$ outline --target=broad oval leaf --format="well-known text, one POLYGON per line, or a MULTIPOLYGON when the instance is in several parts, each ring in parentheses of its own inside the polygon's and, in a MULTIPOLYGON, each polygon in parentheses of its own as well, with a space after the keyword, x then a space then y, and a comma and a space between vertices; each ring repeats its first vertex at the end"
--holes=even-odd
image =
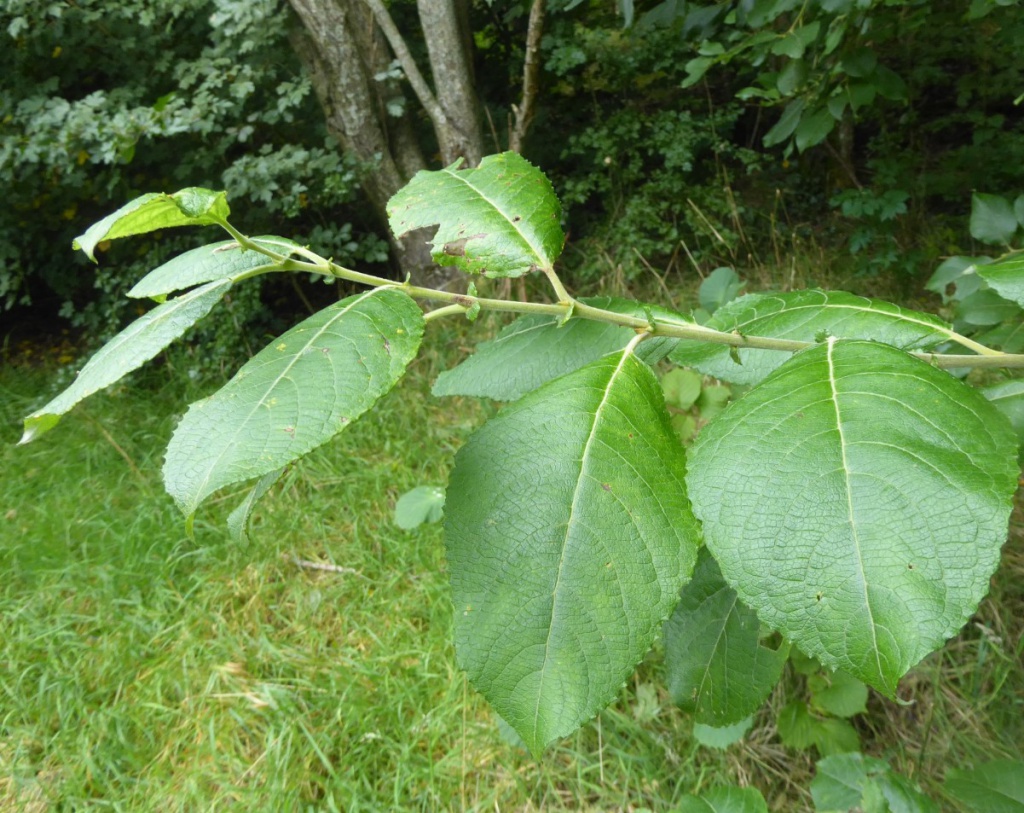
POLYGON ((469 273, 479 273, 489 277, 517 277, 536 269, 551 269, 562 250, 565 238, 560 225, 561 208, 550 182, 541 171, 513 151, 485 157, 477 168, 459 169, 459 162, 440 171, 421 171, 390 200, 387 208, 391 229, 398 238, 415 229, 439 225, 432 242, 432 256, 440 266, 456 266, 469 273))
MULTIPOLYGON (((149 297, 158 298, 172 292, 217 279, 236 278, 240 275, 253 276, 261 270, 270 271, 279 268, 270 257, 253 250, 243 250, 236 241, 230 240, 199 247, 179 255, 148 273, 127 293, 129 297, 138 298, 149 297)), ((273 237, 257 237, 253 241, 287 257, 298 244, 284 238, 273 237)))
POLYGON ((445 532, 455 613, 454 632, 457 656, 473 684, 537 755, 553 740, 573 731, 610 702, 656 638, 694 564, 699 534, 685 493, 683 449, 674 438, 657 379, 646 365, 624 351, 605 357, 552 382, 505 409, 472 436, 457 454, 447 493, 445 532))
POLYGON ((763 621, 830 668, 840 668, 890 696, 905 672, 959 629, 984 595, 1005 539, 1011 500, 1017 485, 1016 440, 1005 418, 975 391, 940 370, 888 346, 870 342, 829 340, 827 344, 803 351, 705 427, 694 446, 688 483, 696 514, 704 523, 705 540, 730 584, 763 621))
POLYGON ((977 813, 1024 813, 1024 761, 997 760, 982 764, 972 770, 951 769, 947 775, 945 785, 947 791, 977 813))
POLYGON ((95 261, 94 249, 102 241, 146 233, 165 228, 192 225, 210 225, 224 223, 230 213, 226 200, 226 193, 193 187, 172 194, 160 193, 148 193, 135 199, 90 227, 84 234, 75 239, 72 247, 83 250, 89 258, 95 261))
MULTIPOLYGON (((528 315, 519 318, 501 330, 494 340, 481 343, 473 354, 452 369, 441 373, 431 390, 435 396, 467 395, 505 401, 515 400, 552 379, 571 372, 604 355, 621 350, 637 335, 633 329, 582 318, 572 318, 563 324, 556 316, 528 315)), ((688 321, 682 316, 669 310, 625 299, 599 297, 582 299, 585 304, 627 315, 679 323, 688 321)), ((667 338, 651 338, 636 347, 636 356, 652 365, 663 358, 677 340, 667 338)))
POLYGON ((987 282, 991 289, 1006 299, 1024 307, 1024 251, 999 258, 990 263, 976 266, 974 270, 977 275, 987 282))
POLYGON ((737 786, 727 786, 712 789, 703 793, 699 797, 689 794, 682 797, 679 809, 679 813, 768 813, 768 806, 759 790, 753 787, 741 788, 737 786))
MULTIPOLYGON (((876 340, 907 351, 930 349, 956 335, 948 324, 931 315, 902 308, 883 301, 835 291, 805 290, 778 294, 752 294, 737 299, 718 310, 705 326, 725 332, 810 342, 820 341, 826 334, 838 338, 876 340)), ((742 348, 735 352, 726 346, 691 340, 680 340, 669 356, 679 366, 688 366, 720 379, 741 384, 756 384, 792 357, 790 352, 742 348)))
POLYGON ((1024 379, 1014 379, 985 387, 979 390, 997 409, 1007 417, 1017 436, 1018 444, 1024 446, 1024 379))
POLYGON ((907 779, 892 771, 885 761, 852 752, 828 756, 817 763, 817 775, 809 786, 817 813, 843 813, 854 809, 868 811, 890 811, 894 813, 939 813, 939 807, 907 779))
POLYGON ((401 495, 395 506, 394 517, 395 525, 404 530, 411 530, 425 523, 433 523, 442 519, 445 500, 445 489, 435 486, 419 486, 401 495))
POLYGON ((972 196, 972 205, 970 219, 970 232, 972 237, 984 243, 1004 245, 1008 244, 1018 229, 1017 219, 1012 206, 1009 201, 998 195, 975 193, 972 196))
POLYGON ((27 443, 55 426, 63 415, 86 397, 112 384, 154 357, 209 312, 231 287, 232 280, 219 280, 191 291, 154 308, 124 329, 94 354, 69 387, 43 407, 25 418, 21 444, 27 443))
POLYGON ((200 502, 221 487, 267 474, 306 454, 347 427, 395 385, 418 350, 423 331, 422 312, 410 297, 393 288, 380 288, 341 301, 304 320, 258 353, 220 390, 207 399, 192 404, 171 439, 164 467, 165 486, 185 515, 191 518, 200 502))
POLYGON ((788 655, 788 645, 774 651, 760 643, 760 624, 754 612, 739 602, 736 592, 725 582, 714 559, 706 549, 702 549, 692 579, 683 587, 679 604, 665 625, 664 638, 668 688, 674 702, 685 710, 692 713, 698 723, 719 727, 736 723, 754 713, 764 703, 780 676, 788 655))

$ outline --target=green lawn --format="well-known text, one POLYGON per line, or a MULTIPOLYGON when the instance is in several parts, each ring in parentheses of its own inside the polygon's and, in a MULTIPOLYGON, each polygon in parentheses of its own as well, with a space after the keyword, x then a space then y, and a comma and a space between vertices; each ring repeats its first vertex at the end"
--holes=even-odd
MULTIPOLYGON (((379 409, 293 469, 257 510, 250 544, 230 542, 223 521, 244 492, 229 493, 201 514, 194 543, 160 484, 161 453, 176 418, 204 389, 179 382, 160 384, 156 372, 84 403, 47 437, 17 448, 20 418, 54 393, 54 372, 15 367, 0 368, 0 810, 206 811, 211 810, 673 810, 682 794, 726 782, 755 783, 775 811, 807 810, 814 755, 788 751, 776 741, 771 710, 781 707, 799 683, 790 675, 745 741, 721 753, 696 744, 687 717, 670 707, 656 651, 603 716, 536 762, 504 739, 492 714, 459 673, 448 638, 451 615, 439 527, 403 533, 389 519, 397 495, 418 484, 443 483, 454 450, 492 406, 429 397, 430 381, 465 340, 431 324, 429 351, 379 409)), ((919 667, 903 682, 904 707, 874 697, 857 726, 868 752, 886 758, 934 792, 946 768, 997 755, 1019 756, 1024 737, 1024 546, 1018 522, 991 596, 959 638, 919 667)))

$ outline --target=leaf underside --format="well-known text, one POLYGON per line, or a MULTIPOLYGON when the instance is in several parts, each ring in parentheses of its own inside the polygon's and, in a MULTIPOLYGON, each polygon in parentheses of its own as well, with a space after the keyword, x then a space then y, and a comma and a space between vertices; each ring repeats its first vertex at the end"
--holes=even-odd
POLYGON ((764 702, 779 678, 788 654, 788 646, 773 650, 759 643, 760 624, 754 612, 739 602, 736 592, 725 582, 714 559, 706 549, 702 549, 692 578, 683 588, 680 601, 665 627, 664 638, 668 688, 675 704, 694 715, 696 721, 702 724, 720 727, 736 723, 755 712, 764 702))
POLYGON ((980 394, 943 372, 886 345, 856 341, 829 342, 798 354, 704 429, 693 448, 688 483, 695 512, 704 524, 705 540, 728 582, 761 619, 827 666, 843 670, 892 697, 900 676, 960 628, 985 594, 1004 539, 1017 473, 1014 436, 1007 422, 980 394))
POLYGON ((43 407, 27 417, 24 422, 24 435, 19 443, 27 443, 55 426, 63 415, 88 396, 114 383, 154 357, 202 318, 221 300, 231 286, 231 280, 223 279, 202 286, 156 307, 129 325, 94 354, 69 387, 43 407))
MULTIPOLYGON (((455 367, 440 374, 432 389, 434 396, 473 396, 505 401, 515 400, 552 379, 571 372, 606 354, 622 350, 637 334, 631 328, 580 318, 572 318, 562 326, 559 317, 528 315, 519 318, 504 328, 494 340, 480 343, 473 354, 455 367)), ((628 315, 665 321, 684 322, 684 317, 671 311, 631 300, 605 297, 581 299, 587 305, 628 315)), ((639 344, 636 356, 650 365, 660 361, 674 345, 675 339, 653 338, 639 344)))
POLYGON ((181 190, 173 194, 153 193, 142 195, 96 223, 74 241, 73 248, 81 250, 95 262, 94 250, 100 242, 155 231, 159 229, 193 225, 198 226, 217 224, 226 221, 229 211, 225 193, 194 187, 181 190))
POLYGON ((606 706, 652 644, 693 567, 699 535, 686 498, 683 449, 674 438, 656 377, 646 365, 622 351, 605 357, 552 382, 505 409, 470 438, 457 455, 449 486, 445 516, 446 543, 455 610, 454 632, 457 656, 472 683, 537 755, 553 740, 571 732, 606 706))
MULTIPOLYGON (((868 339, 886 343, 907 351, 928 349, 948 340, 952 332, 950 326, 932 315, 901 308, 886 302, 834 291, 806 290, 776 294, 752 294, 739 298, 717 310, 706 326, 725 332, 737 332, 743 335, 812 342, 820 340, 823 335, 852 339, 868 339)), ((790 352, 743 348, 733 351, 727 346, 692 340, 680 340, 669 356, 678 365, 692 367, 707 375, 738 384, 756 384, 792 357, 790 352)))
MULTIPOLYGON (((241 249, 238 243, 232 240, 223 241, 193 249, 175 257, 147 274, 128 293, 128 297, 139 298, 150 297, 155 298, 213 280, 235 277, 262 269, 270 270, 277 267, 272 259, 258 251, 241 249)), ((257 237, 253 241, 286 256, 298 245, 292 241, 277 237, 257 237)))
POLYGON ((415 302, 402 292, 389 288, 379 288, 344 300, 318 312, 271 343, 240 369, 236 376, 214 395, 191 406, 176 430, 167 451, 164 474, 166 488, 186 516, 191 517, 202 500, 221 487, 264 475, 301 457, 343 430, 393 387, 417 352, 423 331, 423 316, 415 302))
POLYGON ((536 269, 551 269, 562 250, 565 238, 560 225, 561 208, 550 182, 542 172, 516 153, 508 152, 484 158, 477 168, 459 169, 459 163, 438 171, 421 171, 389 201, 387 209, 391 229, 398 238, 413 230, 438 225, 432 241, 432 257, 441 266, 456 266, 464 271, 492 277, 517 277, 536 269))

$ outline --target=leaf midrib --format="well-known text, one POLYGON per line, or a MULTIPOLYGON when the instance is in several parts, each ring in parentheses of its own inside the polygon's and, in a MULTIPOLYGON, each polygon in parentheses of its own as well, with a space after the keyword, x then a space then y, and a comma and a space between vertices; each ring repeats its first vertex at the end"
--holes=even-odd
POLYGON ((533 727, 534 735, 538 734, 538 726, 543 694, 543 687, 549 661, 550 644, 560 591, 559 589, 565 562, 567 545, 577 509, 577 504, 585 477, 588 462, 595 437, 614 384, 622 371, 626 362, 633 354, 627 350, 620 351, 623 356, 610 376, 599 404, 594 414, 594 419, 585 444, 580 464, 580 471, 570 505, 569 516, 566 523, 566 528, 561 547, 561 553, 552 594, 551 618, 549 622, 537 691, 533 727))
POLYGON ((847 446, 839 402, 839 396, 835 374, 835 365, 833 355, 836 342, 835 337, 829 337, 827 345, 827 359, 828 375, 831 397, 835 412, 837 432, 838 430, 847 502, 848 518, 853 544, 859 579, 863 589, 865 607, 867 611, 878 676, 880 680, 885 680, 878 643, 876 626, 870 600, 866 575, 855 515, 850 476, 850 469, 847 458, 847 446))
MULTIPOLYGON (((442 171, 467 186, 479 195, 482 200, 493 208, 521 238, 529 248, 538 262, 537 266, 543 270, 551 271, 553 263, 547 262, 547 253, 538 248, 534 243, 504 211, 479 188, 466 178, 454 171, 446 168, 442 171)), ((527 222, 525 216, 522 222, 527 222)))
MULTIPOLYGON (((763 320, 767 320, 782 315, 792 314, 805 310, 816 310, 820 312, 831 310, 845 310, 891 318, 895 322, 904 322, 928 328, 944 335, 948 338, 952 338, 958 335, 954 330, 940 323, 938 324, 921 319, 908 316, 904 310, 894 305, 896 312, 883 310, 870 307, 839 303, 834 304, 826 297, 825 302, 817 304, 806 304, 790 307, 786 305, 781 309, 769 314, 756 315, 742 322, 738 321, 730 328, 745 333, 742 329, 763 320)), ((783 339, 788 333, 782 332, 774 337, 783 339)))
MULTIPOLYGON (((293 367, 302 356, 307 348, 341 318, 366 299, 382 291, 387 288, 375 288, 365 293, 322 325, 297 352, 293 353, 292 358, 266 390, 243 420, 238 424, 232 438, 237 438, 242 428, 247 425, 252 416, 263 404, 266 398, 293 367)), ((190 513, 194 513, 195 509, 204 497, 202 493, 206 488, 212 475, 229 449, 233 447, 233 443, 223 445, 222 450, 215 461, 207 467, 206 473, 200 486, 194 493, 199 495, 190 506, 190 513)))

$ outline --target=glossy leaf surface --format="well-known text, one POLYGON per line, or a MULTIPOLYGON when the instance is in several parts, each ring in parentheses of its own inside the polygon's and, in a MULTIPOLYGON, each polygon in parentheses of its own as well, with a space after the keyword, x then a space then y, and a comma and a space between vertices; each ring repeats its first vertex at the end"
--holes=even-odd
MULTIPOLYGON (((902 308, 883 301, 864 298, 843 292, 807 290, 777 294, 752 294, 733 301, 717 311, 706 326, 725 332, 736 332, 745 335, 813 342, 822 340, 826 335, 838 338, 871 339, 906 350, 928 349, 948 340, 952 333, 950 326, 934 316, 902 308)), ((790 352, 741 348, 733 353, 727 346, 682 339, 670 354, 670 359, 679 365, 693 367, 708 375, 739 384, 756 384, 792 357, 790 352)))
POLYGON ((83 250, 89 258, 95 261, 94 250, 100 242, 154 231, 165 228, 193 225, 199 226, 223 223, 230 213, 226 200, 226 193, 195 187, 185 189, 173 194, 159 193, 150 193, 135 199, 91 227, 74 241, 74 248, 83 250))
POLYGON ((447 493, 445 531, 455 614, 454 631, 457 656, 473 684, 537 755, 550 742, 575 730, 609 703, 654 641, 693 568, 699 535, 685 492, 683 450, 673 436, 656 376, 644 363, 624 351, 600 359, 525 396, 478 430, 457 454, 447 493))
POLYGON ((94 354, 69 387, 43 407, 25 418, 23 436, 20 443, 27 443, 55 426, 63 415, 86 397, 112 384, 154 357, 209 312, 231 287, 231 280, 219 280, 189 292, 154 308, 124 329, 94 354))
POLYGON ((705 540, 727 580, 764 621, 828 667, 841 669, 892 697, 901 675, 963 626, 987 590, 1003 544, 1017 476, 1015 437, 1005 418, 979 394, 947 374, 886 345, 855 341, 830 341, 799 354, 706 426, 693 447, 688 483, 696 514, 704 523, 705 540))
MULTIPOLYGON (((519 318, 504 328, 494 340, 480 343, 473 354, 452 369, 441 373, 431 390, 435 396, 467 395, 505 401, 515 400, 552 379, 573 371, 607 354, 621 350, 637 335, 631 328, 580 318, 572 318, 562 326, 555 316, 530 315, 519 318)), ((684 317, 669 310, 625 299, 600 297, 581 300, 594 307, 648 319, 648 312, 657 320, 685 322, 684 317)), ((674 339, 652 338, 637 346, 637 356, 651 365, 662 359, 675 343, 674 339)))
MULTIPOLYGON (((187 251, 158 267, 146 275, 128 292, 128 296, 136 298, 151 297, 155 298, 213 280, 236 277, 241 274, 252 274, 260 269, 271 270, 277 267, 272 259, 257 251, 241 249, 236 241, 219 242, 187 251)), ((253 240, 286 257, 297 244, 284 238, 272 237, 260 237, 253 240)))
POLYGON ((243 366, 223 388, 210 397, 191 406, 172 437, 163 470, 166 488, 186 516, 191 517, 202 500, 221 487, 267 474, 304 455, 347 427, 394 386, 417 351, 423 330, 423 317, 417 305, 402 292, 385 287, 347 298, 312 316, 274 341, 243 366))
POLYGON ((664 639, 668 687, 674 703, 694 715, 698 723, 720 727, 736 723, 755 712, 766 699, 779 678, 788 654, 788 647, 774 650, 762 645, 759 640, 760 624, 754 612, 739 602, 736 592, 725 582, 714 559, 706 549, 702 549, 692 579, 684 586, 679 603, 665 626, 664 639))
POLYGON ((441 266, 455 266, 469 273, 479 273, 491 277, 517 277, 536 269, 550 269, 561 252, 565 238, 560 225, 561 207, 550 183, 543 173, 515 152, 486 156, 477 168, 459 169, 459 163, 438 171, 421 171, 390 200, 387 208, 391 230, 399 237, 412 230, 438 225, 433 241, 433 259, 441 266))

